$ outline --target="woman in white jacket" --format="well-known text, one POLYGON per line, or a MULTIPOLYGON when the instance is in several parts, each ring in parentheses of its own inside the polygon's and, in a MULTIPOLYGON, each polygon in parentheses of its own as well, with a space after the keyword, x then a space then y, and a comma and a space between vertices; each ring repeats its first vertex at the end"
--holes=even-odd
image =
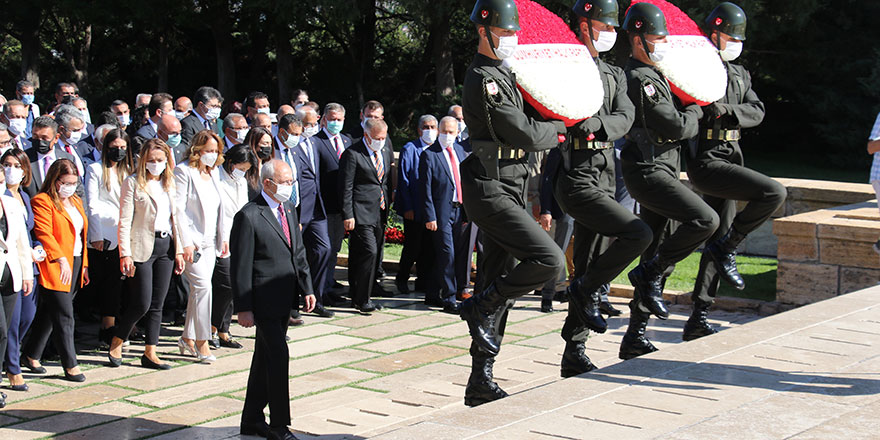
POLYGON ((134 170, 133 154, 129 151, 130 141, 128 136, 122 129, 112 129, 106 133, 101 143, 103 146, 101 160, 88 165, 85 174, 86 210, 89 220, 88 240, 89 244, 89 260, 92 271, 92 279, 93 287, 98 294, 102 321, 99 333, 99 340, 109 345, 113 335, 116 318, 120 315, 121 291, 123 284, 121 278, 118 247, 118 236, 120 205, 120 188, 122 183, 134 170))
MULTIPOLYGON (((248 183, 253 174, 257 173, 259 160, 248 144, 240 144, 231 148, 224 153, 224 163, 219 168, 220 180, 220 193, 225 202, 223 212, 223 223, 226 230, 225 235, 229 235, 235 214, 248 202, 248 183)), ((231 289, 230 272, 230 254, 222 255, 218 252, 212 280, 213 294, 213 304, 211 316, 212 328, 212 340, 211 345, 216 348, 222 347, 238 349, 243 348, 239 343, 231 339, 229 331, 233 309, 233 293, 231 289)))
POLYGON ((217 359, 211 354, 208 342, 211 337, 212 281, 216 255, 228 255, 228 230, 225 226, 223 213, 225 201, 220 192, 219 174, 217 167, 223 163, 221 138, 211 130, 202 130, 193 137, 189 161, 178 165, 174 170, 176 190, 177 210, 186 266, 184 272, 190 287, 183 336, 177 341, 181 354, 188 352, 202 362, 212 362, 217 359))

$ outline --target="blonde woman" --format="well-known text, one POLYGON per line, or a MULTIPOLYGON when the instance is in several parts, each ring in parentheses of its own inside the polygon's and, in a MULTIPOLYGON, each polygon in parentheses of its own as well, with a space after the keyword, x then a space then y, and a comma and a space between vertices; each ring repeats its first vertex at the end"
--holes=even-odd
POLYGON ((110 367, 118 367, 122 362, 122 346, 135 324, 145 316, 145 347, 141 362, 143 367, 157 369, 169 369, 169 365, 161 362, 156 352, 159 337, 162 309, 169 286, 172 270, 182 274, 184 265, 183 252, 175 210, 174 176, 169 164, 173 163, 172 150, 162 141, 154 137, 143 146, 134 173, 123 181, 120 190, 120 207, 118 237, 120 261, 118 270, 127 277, 127 307, 117 321, 108 356, 110 367))
POLYGON ((217 359, 210 353, 212 298, 212 276, 217 255, 222 257, 228 255, 228 231, 224 224, 224 201, 220 191, 219 172, 217 168, 223 163, 221 148, 222 142, 218 135, 210 130, 201 130, 192 139, 189 161, 179 165, 174 169, 178 216, 186 266, 184 272, 190 287, 183 335, 178 342, 181 354, 187 352, 202 362, 210 363, 217 359))

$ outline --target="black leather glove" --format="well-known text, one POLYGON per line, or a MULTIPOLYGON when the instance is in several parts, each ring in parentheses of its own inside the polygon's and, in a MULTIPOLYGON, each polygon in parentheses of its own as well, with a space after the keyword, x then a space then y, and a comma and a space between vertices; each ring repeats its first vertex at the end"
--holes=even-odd
POLYGON ((727 105, 715 103, 711 103, 703 109, 703 113, 707 119, 711 120, 719 118, 724 115, 729 114, 729 109, 727 105))

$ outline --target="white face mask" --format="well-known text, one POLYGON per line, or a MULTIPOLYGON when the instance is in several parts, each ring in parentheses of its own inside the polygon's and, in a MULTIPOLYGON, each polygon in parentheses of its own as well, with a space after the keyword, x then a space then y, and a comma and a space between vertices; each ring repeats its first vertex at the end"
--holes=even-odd
POLYGON ((159 176, 166 170, 166 164, 165 160, 160 162, 149 162, 146 164, 146 168, 149 173, 154 176, 159 176))
POLYGON ((463 120, 458 123, 460 136, 462 140, 466 140, 469 136, 469 131, 467 130, 467 126, 466 124, 463 120))
POLYGON ((82 109, 81 112, 84 118, 84 122, 87 124, 91 124, 91 120, 89 110, 88 112, 88 108, 84 108, 86 109, 82 109))
POLYGON ((379 140, 375 140, 371 139, 368 135, 364 137, 366 138, 364 139, 368 141, 367 144, 368 148, 369 148, 373 151, 377 152, 383 149, 385 143, 385 139, 379 140))
POLYGON ((294 135, 288 134, 287 139, 283 141, 284 145, 289 149, 291 149, 297 146, 300 142, 300 136, 298 135, 294 135))
POLYGON ((121 125, 126 126, 130 125, 130 116, 129 114, 126 114, 122 115, 117 115, 117 119, 121 125))
POLYGON ((732 61, 739 57, 743 49, 743 42, 736 42, 728 41, 724 50, 720 51, 720 55, 722 60, 727 61, 732 61))
POLYGON ((57 194, 62 198, 66 198, 65 199, 70 197, 75 193, 77 186, 76 184, 61 184, 57 194))
POLYGON ((649 55, 652 62, 657 63, 661 62, 665 57, 668 51, 669 47, 669 43, 653 43, 653 49, 649 55))
POLYGON ((7 186, 8 185, 14 185, 18 184, 22 181, 24 173, 23 169, 20 168, 7 166, 8 167, 4 167, 4 173, 7 186))
POLYGON ((517 35, 501 37, 492 33, 498 41, 497 46, 495 49, 495 54, 499 59, 504 60, 513 56, 517 47, 518 43, 518 39, 517 35))
POLYGON ((263 107, 265 108, 261 108, 257 109, 257 113, 266 114, 270 114, 270 108, 268 107, 263 107))
POLYGON ((82 136, 82 132, 81 131, 77 131, 75 132, 71 132, 70 136, 67 137, 68 145, 72 145, 76 144, 80 140, 82 136))
POLYGON ((204 153, 200 155, 200 159, 201 163, 208 167, 213 167, 218 159, 219 153, 204 153))
POLYGON ((315 135, 319 132, 320 128, 319 126, 315 125, 304 128, 303 135, 303 137, 307 139, 315 135))
POLYGON ((249 132, 250 128, 243 128, 245 129, 235 130, 236 134, 236 138, 239 143, 243 143, 245 138, 249 132))
POLYGON ((214 108, 208 108, 207 112, 206 113, 206 119, 209 120, 215 120, 219 118, 221 113, 221 109, 216 107, 214 108))
POLYGON ((438 136, 438 131, 435 129, 427 129, 423 130, 420 138, 422 142, 428 145, 433 144, 436 140, 438 136))
POLYGON ((238 180, 245 176, 246 172, 243 170, 238 168, 234 168, 230 176, 234 180, 238 180))
POLYGON ((14 136, 18 136, 23 134, 26 129, 27 123, 27 119, 16 118, 18 119, 11 119, 8 127, 14 136))
POLYGON ((292 194, 293 189, 293 185, 284 185, 276 184, 276 189, 274 195, 277 201, 283 202, 289 200, 292 194))
POLYGON ((593 41, 593 45, 597 52, 606 52, 612 49, 616 41, 617 37, 617 33, 612 31, 598 31, 598 40, 593 41))
POLYGON ((185 112, 174 111, 174 114, 177 119, 180 120, 184 119, 187 115, 187 113, 185 112))
POLYGON ((440 144, 444 149, 449 147, 453 145, 455 141, 457 136, 452 134, 441 133, 438 138, 440 144))

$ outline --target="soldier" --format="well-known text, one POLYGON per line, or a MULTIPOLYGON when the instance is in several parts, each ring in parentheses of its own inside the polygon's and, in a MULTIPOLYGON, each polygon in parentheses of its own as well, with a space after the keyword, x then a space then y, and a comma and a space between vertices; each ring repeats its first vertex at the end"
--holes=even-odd
POLYGON ((744 280, 737 270, 735 259, 735 249, 746 235, 764 223, 785 200, 786 190, 783 185, 758 172, 744 167, 742 152, 739 145, 740 129, 754 127, 761 123, 765 113, 764 106, 752 89, 750 75, 744 67, 729 63, 740 55, 745 38, 746 14, 736 5, 726 2, 716 7, 705 20, 705 31, 718 50, 728 72, 727 92, 724 97, 704 108, 704 117, 700 120, 698 137, 688 161, 688 177, 695 188, 703 194, 703 198, 720 216, 720 226, 707 243, 700 261, 700 266, 693 293, 693 313, 684 328, 683 339, 687 341, 718 332, 706 321, 708 309, 713 303, 721 278, 741 291, 745 287, 744 280), (735 200, 747 201, 745 208, 737 214, 735 200))
POLYGON ((696 194, 680 182, 680 153, 682 141, 697 136, 699 119, 703 114, 701 108, 694 104, 683 107, 674 97, 667 81, 655 65, 663 56, 668 47, 666 21, 662 11, 655 5, 648 3, 637 3, 630 7, 624 22, 624 28, 628 33, 631 45, 632 55, 625 69, 628 80, 628 93, 636 107, 635 120, 621 155, 623 175, 627 187, 632 196, 641 206, 641 217, 651 228, 654 234, 653 242, 642 255, 641 263, 628 274, 634 289, 634 299, 630 303, 631 314, 628 328, 621 344, 619 355, 620 359, 628 359, 658 350, 643 335, 651 313, 663 320, 668 317, 668 311, 661 295, 665 279, 677 263, 689 255, 718 228, 719 216, 696 194), (673 233, 663 236, 671 220, 681 223, 673 233))
MULTIPOLYGON (((540 287, 547 281, 556 277, 565 261, 561 250, 525 209, 528 154, 555 147, 564 138, 565 126, 561 121, 538 121, 525 115, 522 96, 517 89, 514 75, 502 64, 502 60, 511 57, 516 49, 519 20, 514 0, 477 0, 470 18, 479 34, 478 52, 465 75, 463 93, 464 118, 469 130, 473 153, 460 164, 464 204, 467 215, 482 230, 484 241, 484 286, 480 293, 464 301, 461 307, 461 318, 467 322, 473 341, 471 346, 472 370, 465 392, 465 405, 474 406, 507 396, 492 379, 492 367, 500 346, 509 309, 517 298, 540 287)), ((583 297, 574 300, 583 304, 583 297)))
POLYGON ((585 343, 589 330, 605 333, 607 325, 599 310, 601 287, 611 281, 648 247, 652 239, 651 229, 633 213, 615 201, 614 141, 623 137, 631 128, 635 110, 627 92, 626 76, 621 68, 607 64, 598 57, 600 53, 612 49, 616 39, 615 27, 619 26, 617 0, 578 0, 572 9, 578 17, 576 29, 580 40, 587 48, 598 66, 605 90, 603 105, 597 114, 570 128, 565 142, 560 145, 564 172, 559 173, 555 187, 555 197, 562 208, 575 219, 574 244, 575 276, 568 289, 568 296, 584 296, 590 313, 587 320, 583 321, 570 309, 561 333, 566 344, 561 363, 561 377, 570 377, 596 368, 584 353, 585 343), (610 245, 608 237, 617 238, 610 245))

